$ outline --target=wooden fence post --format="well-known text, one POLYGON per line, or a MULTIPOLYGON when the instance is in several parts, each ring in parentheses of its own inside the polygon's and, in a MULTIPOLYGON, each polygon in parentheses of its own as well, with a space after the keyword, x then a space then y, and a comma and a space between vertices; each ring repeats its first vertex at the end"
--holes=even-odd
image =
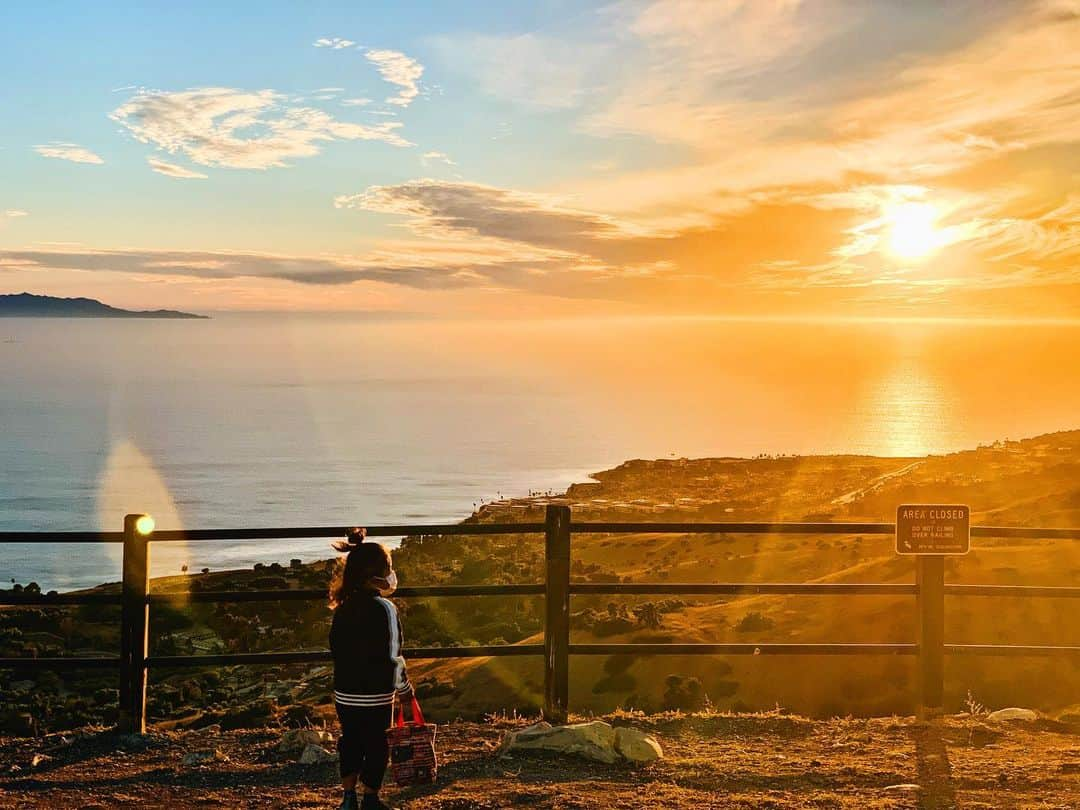
POLYGON ((931 719, 941 715, 943 711, 944 671, 944 596, 944 557, 940 555, 919 555, 917 572, 919 627, 919 719, 931 719))
POLYGON ((545 557, 546 561, 545 594, 545 621, 544 644, 545 653, 544 702, 543 711, 545 719, 554 724, 567 722, 569 683, 570 583, 571 509, 567 506, 547 505, 545 519, 545 557))
POLYGON ((124 517, 121 625, 121 646, 118 730, 123 734, 145 734, 146 660, 148 649, 148 592, 149 588, 148 567, 149 550, 148 535, 140 532, 138 524, 143 515, 131 514, 124 517))

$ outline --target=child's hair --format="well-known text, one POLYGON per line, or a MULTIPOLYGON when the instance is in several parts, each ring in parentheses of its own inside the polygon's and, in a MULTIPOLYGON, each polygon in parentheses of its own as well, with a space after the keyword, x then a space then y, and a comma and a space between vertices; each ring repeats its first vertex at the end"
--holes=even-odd
POLYGON ((333 542, 333 549, 345 554, 344 560, 339 560, 330 584, 329 593, 330 608, 337 608, 350 596, 367 587, 372 577, 384 577, 392 567, 390 553, 380 544, 373 542, 365 542, 366 533, 364 529, 349 529, 346 539, 333 542))

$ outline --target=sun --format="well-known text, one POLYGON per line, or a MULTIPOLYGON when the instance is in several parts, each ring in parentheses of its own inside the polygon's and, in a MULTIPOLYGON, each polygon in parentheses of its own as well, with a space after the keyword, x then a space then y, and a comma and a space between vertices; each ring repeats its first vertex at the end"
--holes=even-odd
POLYGON ((937 250, 943 243, 943 235, 936 225, 939 213, 932 204, 920 202, 902 202, 890 207, 885 213, 884 219, 888 229, 888 249, 895 257, 905 260, 915 260, 925 258, 937 250))

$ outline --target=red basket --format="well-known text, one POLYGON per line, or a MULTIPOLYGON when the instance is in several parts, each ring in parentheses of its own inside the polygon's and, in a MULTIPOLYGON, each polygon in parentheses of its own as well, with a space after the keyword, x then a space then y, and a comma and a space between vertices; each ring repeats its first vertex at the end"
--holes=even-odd
POLYGON ((398 786, 432 784, 437 775, 437 765, 434 742, 436 733, 436 724, 426 724, 416 697, 411 697, 411 722, 405 723, 404 707, 400 701, 395 702, 394 725, 386 731, 390 752, 390 765, 391 777, 398 786))

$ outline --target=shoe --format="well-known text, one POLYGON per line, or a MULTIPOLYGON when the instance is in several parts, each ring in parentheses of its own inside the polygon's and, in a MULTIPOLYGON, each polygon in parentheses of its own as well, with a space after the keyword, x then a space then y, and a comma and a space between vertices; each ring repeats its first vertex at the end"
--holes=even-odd
POLYGON ((349 792, 344 795, 342 802, 339 807, 339 810, 360 810, 360 804, 356 792, 349 792))
POLYGON ((360 804, 360 810, 397 810, 399 809, 386 804, 379 798, 377 794, 365 793, 360 804))

